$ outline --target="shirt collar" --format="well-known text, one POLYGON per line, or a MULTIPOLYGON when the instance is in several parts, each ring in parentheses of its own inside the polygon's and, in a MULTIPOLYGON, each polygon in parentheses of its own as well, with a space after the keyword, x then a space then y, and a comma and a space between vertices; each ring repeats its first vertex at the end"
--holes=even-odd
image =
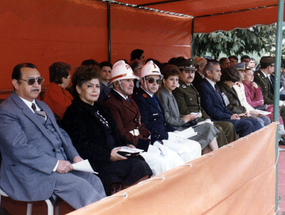
POLYGON ((217 84, 206 77, 205 78, 211 85, 215 90, 215 84, 217 84))
POLYGON ((141 86, 141 89, 145 91, 150 97, 154 97, 152 96, 155 95, 149 92, 143 88, 141 86))
POLYGON ((37 104, 36 105, 35 99, 31 102, 19 96, 19 97, 28 107, 33 113, 34 111, 32 108, 32 104, 34 103, 36 107, 36 110, 40 110, 40 109, 37 104))
POLYGON ((263 74, 265 77, 270 77, 266 74, 260 69, 260 70, 263 74))
POLYGON ((116 90, 114 89, 112 89, 120 95, 120 96, 126 100, 127 100, 128 96, 125 96, 116 90))

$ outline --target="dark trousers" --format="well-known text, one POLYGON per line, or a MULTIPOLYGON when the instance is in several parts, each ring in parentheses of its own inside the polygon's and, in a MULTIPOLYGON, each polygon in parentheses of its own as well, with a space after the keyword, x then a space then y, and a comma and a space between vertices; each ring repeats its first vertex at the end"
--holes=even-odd
POLYGON ((224 120, 231 122, 234 126, 239 137, 243 137, 261 128, 262 127, 260 123, 255 119, 251 118, 243 117, 239 119, 241 120, 230 120, 232 119, 224 120))

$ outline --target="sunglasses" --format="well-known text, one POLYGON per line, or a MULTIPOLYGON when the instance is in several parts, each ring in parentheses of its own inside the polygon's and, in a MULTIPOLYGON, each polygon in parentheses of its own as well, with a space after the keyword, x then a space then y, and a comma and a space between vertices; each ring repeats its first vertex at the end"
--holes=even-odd
POLYGON ((28 78, 27 80, 23 79, 19 79, 25 81, 26 81, 28 85, 32 85, 35 84, 36 80, 38 84, 41 85, 43 83, 44 79, 45 78, 39 77, 37 78, 28 78))
POLYGON ((150 79, 145 79, 151 84, 155 82, 159 85, 160 85, 162 81, 160 79, 156 79, 156 80, 153 78, 148 78, 150 79))

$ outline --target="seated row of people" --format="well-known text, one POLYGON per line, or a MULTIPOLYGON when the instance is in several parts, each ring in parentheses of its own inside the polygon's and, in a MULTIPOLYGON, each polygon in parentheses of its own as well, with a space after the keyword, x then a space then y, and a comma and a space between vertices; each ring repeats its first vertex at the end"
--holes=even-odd
MULTIPOLYGON (((140 76, 140 87, 133 95, 134 84, 133 80, 136 79, 129 65, 122 61, 118 61, 112 68, 110 82, 113 86, 113 90, 101 103, 110 108, 120 133, 128 139, 137 147, 146 150, 142 155, 152 170, 153 174, 157 174, 183 163, 199 157, 201 153, 201 144, 203 149, 209 146, 204 152, 208 152, 218 148, 216 138, 219 132, 217 128, 210 123, 206 123, 196 126, 197 135, 186 139, 167 121, 169 113, 169 105, 162 105, 160 101, 155 94, 158 90, 161 82, 162 76, 157 65, 150 61, 142 68, 140 76), (168 107, 165 113, 164 107, 168 107), (144 130, 144 125, 148 130, 144 130), (168 156, 173 158, 169 160, 168 156), (133 112, 133 117, 130 116, 133 112), (132 98, 129 97, 133 94, 132 98)), ((78 151, 81 152, 83 158, 89 159, 96 170, 102 172, 97 165, 93 164, 92 157, 94 153, 86 154, 91 150, 87 147, 82 146, 82 141, 77 140, 83 134, 96 149, 98 144, 106 147, 110 141, 109 150, 113 150, 115 146, 121 146, 118 140, 114 140, 105 142, 98 137, 105 137, 108 141, 108 136, 114 132, 107 132, 91 126, 83 127, 87 122, 78 123, 78 121, 87 118, 90 122, 90 118, 78 114, 79 110, 75 109, 70 116, 70 109, 75 105, 71 105, 67 110, 63 119, 62 125, 70 135, 78 151), (98 129, 99 133, 94 132, 87 136, 88 127, 90 127, 90 131, 98 129)), ((96 71, 96 67, 79 67, 74 74, 73 90, 79 94, 79 98, 89 105, 92 110, 96 106, 97 113, 101 123, 105 124, 109 124, 112 119, 101 113, 97 108, 102 106, 97 102, 99 95, 99 77, 96 81, 97 87, 97 91, 94 89, 92 98, 92 87, 95 88, 95 84, 88 80, 84 83, 90 86, 90 95, 82 90, 81 86, 76 84, 76 80, 83 80, 78 76, 80 69, 84 71, 91 69, 96 71)), ((201 113, 196 113, 185 116, 180 126, 185 126, 186 122, 194 120, 201 113)), ((101 176, 103 183, 109 187, 113 182, 111 177, 106 173, 107 177, 101 176), (107 183, 107 179, 112 180, 107 183)), ((177 79, 180 71, 175 65, 177 79)), ((164 71, 167 75, 168 69, 170 65, 165 67, 164 71)), ((111 174, 118 174, 112 170, 111 174)), ((169 77, 163 80, 164 84, 169 77)), ((125 185, 123 181, 118 182, 125 185)), ((186 67, 191 67, 191 65, 186 65, 186 67)), ((83 71, 81 75, 86 75, 83 71)), ((119 166, 115 162, 114 166, 119 166)), ((104 170, 108 172, 108 167, 104 170)), ((224 122, 230 125, 232 123, 224 122)), ((172 93, 171 89, 168 93, 172 93)), ((88 112, 85 109, 84 113, 88 112)), ((172 86, 173 89, 177 88, 172 86)), ((99 161, 104 163, 103 160, 99 161)), ((95 124, 95 122, 90 123, 95 124)))
MULTIPOLYGON (((222 81, 218 82, 219 89, 224 93, 223 95, 224 99, 227 103, 228 108, 232 111, 235 111, 240 114, 244 114, 256 119, 264 126, 269 124, 273 119, 273 106, 270 104, 273 104, 273 86, 274 80, 272 80, 272 74, 275 68, 275 58, 266 56, 261 58, 259 67, 261 68, 254 73, 251 67, 246 67, 251 60, 248 56, 243 56, 241 59, 243 62, 229 67, 229 65, 222 70, 222 75, 221 77, 222 81), (259 105, 252 106, 249 104, 252 98, 255 97, 255 89, 259 89, 264 89, 260 93, 264 95, 265 99, 259 99, 259 105), (266 104, 265 109, 269 111, 268 117, 257 112, 253 107, 264 105, 262 104, 266 104), (245 87, 243 83, 246 75, 245 71, 251 75, 251 79, 245 87), (253 83, 253 74, 255 74, 254 80, 259 84, 253 83), (251 89, 251 95, 249 95, 248 87, 252 88, 251 89), (247 90, 244 88, 247 87, 247 90)), ((280 124, 278 128, 279 134, 284 135, 283 119, 279 117, 280 124)), ((280 112, 282 116, 285 116, 284 112, 283 101, 280 101, 280 112)), ((282 100, 282 94, 279 99, 282 100)))
POLYGON ((112 185, 121 184, 124 186, 129 186, 140 181, 147 178, 152 175, 151 169, 149 167, 140 156, 127 158, 119 154, 118 153, 120 146, 127 146, 134 147, 133 143, 122 137, 110 112, 99 103, 98 100, 100 93, 100 72, 99 67, 94 66, 92 67, 82 66, 77 69, 72 78, 74 98, 71 105, 67 109, 61 122, 63 128, 69 135, 76 149, 83 159, 88 159, 91 165, 95 171, 99 172, 99 176, 106 190, 107 194, 111 193, 112 185))
POLYGON ((67 133, 57 125, 51 110, 46 104, 36 99, 40 92, 43 79, 35 65, 27 63, 17 65, 13 70, 12 81, 15 91, 9 98, 0 105, 0 148, 3 158, 2 162, 0 187, 10 196, 15 199, 25 201, 34 201, 48 198, 53 192, 75 208, 79 208, 103 198, 111 193, 114 186, 119 184, 124 188, 201 156, 201 152, 206 153, 237 139, 236 131, 241 137, 262 127, 256 119, 242 118, 229 110, 218 87, 215 90, 215 83, 220 81, 221 72, 218 64, 210 63, 204 64, 203 75, 198 90, 192 85, 195 75, 196 62, 192 59, 180 59, 176 65, 166 65, 161 72, 158 66, 152 61, 148 61, 138 73, 139 77, 134 74, 130 66, 123 61, 119 61, 112 67, 108 64, 105 72, 107 76, 105 86, 112 84, 113 88, 100 104, 99 99, 102 83, 100 72, 104 66, 89 66, 83 65, 77 68, 72 78, 73 85, 71 94, 66 90, 70 80, 70 65, 63 63, 56 63, 50 66, 50 80, 52 84, 46 92, 44 100, 50 105, 67 133), (88 159, 101 180, 95 175, 73 171, 72 163, 80 162, 84 159, 88 159), (122 156, 119 152, 121 146, 137 147, 145 151, 138 156, 132 157, 122 156), (133 92, 135 78, 140 86, 133 92), (35 191, 34 186, 44 188, 35 191), (17 187, 17 195, 12 191, 17 187), (10 166, 19 168, 13 171, 10 166))

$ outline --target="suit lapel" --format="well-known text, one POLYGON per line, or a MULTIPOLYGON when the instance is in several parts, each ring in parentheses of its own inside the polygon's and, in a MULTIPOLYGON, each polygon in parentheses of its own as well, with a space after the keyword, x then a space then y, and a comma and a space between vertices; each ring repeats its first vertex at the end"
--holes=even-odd
MULTIPOLYGON (((63 143, 65 143, 65 139, 61 132, 59 127, 56 121, 53 113, 49 111, 46 107, 42 107, 39 105, 37 101, 37 105, 40 107, 41 107, 41 109, 47 114, 48 120, 49 118, 54 127, 61 139, 63 143)), ((47 138, 51 141, 51 139, 49 139, 49 136, 46 131, 46 128, 43 126, 45 133, 44 133, 47 138)))
POLYGON ((156 109, 160 112, 161 112, 158 107, 157 103, 155 102, 153 98, 148 95, 147 96, 146 101, 156 109))
MULTIPOLYGON (((37 115, 31 111, 29 107, 23 102, 15 92, 14 91, 12 95, 11 95, 13 100, 17 106, 21 109, 22 109, 22 113, 36 125, 39 129, 50 141, 53 145, 52 139, 51 141, 50 136, 47 132, 47 129, 46 129, 41 121, 37 115)), ((50 119, 63 141, 65 141, 62 136, 61 132, 60 132, 56 123, 51 115, 50 115, 48 110, 43 109, 46 113, 48 118, 50 119)), ((41 108, 42 108, 38 103, 36 99, 36 101, 37 105, 41 108)))
POLYGON ((111 93, 117 100, 121 101, 123 106, 133 112, 137 115, 137 111, 138 112, 133 103, 135 102, 129 97, 130 102, 129 102, 123 98, 121 98, 123 97, 116 92, 117 91, 112 90, 111 93))
POLYGON ((137 116, 138 112, 138 111, 135 107, 133 103, 135 102, 130 98, 129 97, 130 103, 124 99, 122 99, 122 104, 123 102, 124 107, 135 113, 137 116))
POLYGON ((222 97, 222 95, 220 89, 217 87, 219 94, 217 92, 207 80, 205 80, 205 81, 210 89, 217 99, 221 104, 223 107, 227 107, 226 106, 222 97))

